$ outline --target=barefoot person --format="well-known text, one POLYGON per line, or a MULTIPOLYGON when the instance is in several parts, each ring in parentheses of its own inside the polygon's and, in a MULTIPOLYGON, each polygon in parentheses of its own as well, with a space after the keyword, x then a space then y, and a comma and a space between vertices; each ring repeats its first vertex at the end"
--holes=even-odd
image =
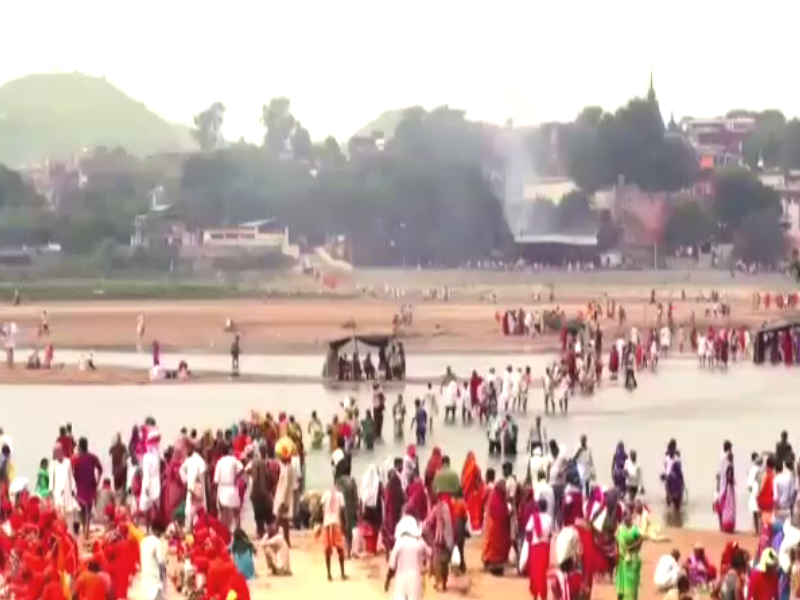
POLYGON ((388 569, 384 585, 384 590, 388 591, 392 579, 396 578, 394 596, 395 600, 423 600, 423 577, 425 566, 431 559, 431 550, 422 539, 420 530, 416 520, 407 514, 398 524, 396 531, 396 542, 390 555, 388 569))
POLYGON ((225 456, 219 459, 216 465, 214 475, 214 482, 217 486, 217 498, 221 514, 221 521, 230 529, 232 522, 238 530, 240 523, 240 497, 236 481, 243 471, 243 466, 234 454, 233 447, 229 445, 225 456))
POLYGON ((102 477, 103 469, 99 460, 95 454, 89 452, 88 441, 85 437, 80 437, 78 444, 78 453, 73 462, 74 474, 77 492, 76 496, 79 507, 81 524, 84 536, 88 538, 91 518, 97 494, 98 484, 102 477))
POLYGON ((344 520, 344 496, 338 489, 335 482, 330 489, 323 494, 321 501, 323 509, 323 524, 321 533, 323 537, 327 575, 329 581, 333 581, 331 570, 331 556, 335 549, 339 560, 341 579, 347 580, 344 567, 345 555, 345 544, 342 529, 342 524, 344 520))

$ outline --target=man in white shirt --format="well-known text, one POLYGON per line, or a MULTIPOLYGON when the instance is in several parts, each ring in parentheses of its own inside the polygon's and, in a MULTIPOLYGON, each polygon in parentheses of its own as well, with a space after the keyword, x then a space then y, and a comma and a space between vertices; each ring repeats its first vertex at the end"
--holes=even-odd
POLYGON ((232 446, 229 446, 227 454, 218 460, 214 474, 214 482, 217 486, 217 498, 220 509, 221 521, 230 529, 232 521, 237 529, 240 525, 240 510, 241 502, 238 489, 238 479, 244 469, 243 465, 234 455, 232 446))
POLYGON ((143 538, 140 544, 140 569, 139 592, 136 597, 146 600, 166 600, 166 581, 167 549, 163 537, 165 529, 159 519, 155 519, 151 525, 149 534, 143 538))
POLYGON ((667 355, 671 347, 671 333, 669 327, 665 325, 661 329, 659 334, 661 351, 662 355, 667 355))
POLYGON ((510 384, 511 388, 511 397, 512 407, 516 410, 520 409, 521 403, 522 372, 520 367, 517 370, 512 372, 510 384))
POLYGON ((139 510, 144 514, 149 522, 156 513, 161 493, 161 459, 159 450, 160 436, 157 430, 150 430, 147 435, 147 450, 142 459, 142 484, 139 501, 139 510))
POLYGON ((458 383, 455 379, 451 379, 444 389, 445 419, 445 423, 455 423, 457 406, 459 393, 458 383))
POLYGON ((680 558, 680 553, 678 549, 673 549, 671 553, 663 556, 659 560, 655 569, 654 576, 654 582, 656 589, 660 592, 666 592, 675 587, 681 573, 680 558))
POLYGON ((549 457, 543 456, 541 447, 535 447, 529 460, 527 476, 527 480, 533 484, 538 480, 538 476, 540 472, 545 474, 546 477, 550 467, 549 457))
POLYGON ((761 456, 754 451, 751 456, 751 465, 747 477, 748 499, 748 507, 753 519, 754 530, 757 535, 760 531, 760 526, 761 522, 760 511, 758 505, 758 495, 760 486, 760 482, 762 470, 762 461, 761 456))
POLYGON ((187 489, 185 508, 185 519, 186 525, 185 527, 187 534, 192 532, 194 516, 197 514, 197 510, 206 506, 205 483, 205 476, 207 468, 206 464, 204 460, 197 451, 196 446, 192 445, 189 456, 184 461, 180 468, 180 476, 187 489))
POLYGON ((427 410, 429 418, 428 428, 432 434, 433 429, 433 422, 434 416, 438 416, 438 406, 436 394, 432 387, 432 383, 428 382, 427 389, 423 397, 423 403, 427 410))
POLYGON ((510 364, 502 374, 501 382, 499 402, 501 402, 505 410, 508 411, 509 403, 512 399, 513 395, 512 386, 512 368, 510 364))
POLYGON ((322 532, 324 544, 325 558, 328 580, 332 582, 331 565, 331 558, 333 550, 337 551, 340 567, 341 580, 346 580, 344 565, 345 555, 345 544, 342 529, 343 515, 345 503, 343 495, 335 485, 322 494, 321 502, 323 513, 323 523, 322 532))
POLYGON ((781 461, 776 461, 775 470, 776 474, 773 482, 775 502, 775 519, 785 521, 791 517, 793 503, 797 496, 791 471, 785 467, 781 461))
POLYGON ((625 462, 624 467, 627 491, 631 502, 633 502, 638 494, 643 491, 642 486, 642 475, 641 466, 638 462, 637 458, 637 454, 635 450, 631 450, 628 457, 625 462))
POLYGON ((547 507, 545 511, 551 519, 554 517, 555 511, 555 495, 553 489, 547 481, 547 476, 545 471, 541 470, 536 473, 536 481, 533 487, 533 495, 537 503, 544 501, 547 507))

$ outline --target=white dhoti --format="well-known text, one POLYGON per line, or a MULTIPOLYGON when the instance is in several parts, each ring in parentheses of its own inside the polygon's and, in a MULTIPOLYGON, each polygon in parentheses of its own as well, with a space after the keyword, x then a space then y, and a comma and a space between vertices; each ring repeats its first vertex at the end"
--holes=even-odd
POLYGON ((238 509, 241 503, 239 493, 237 487, 233 485, 227 485, 219 484, 217 494, 219 505, 222 507, 232 509, 238 509))
POLYGON ((393 600, 422 600, 423 596, 423 587, 421 575, 416 573, 405 573, 397 576, 394 589, 393 600))

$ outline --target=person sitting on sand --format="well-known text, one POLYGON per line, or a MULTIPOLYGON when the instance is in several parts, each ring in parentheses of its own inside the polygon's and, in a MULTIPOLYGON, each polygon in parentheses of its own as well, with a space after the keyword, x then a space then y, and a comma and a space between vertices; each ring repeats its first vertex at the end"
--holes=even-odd
MULTIPOLYGON (((267 565, 271 572, 275 576, 292 576, 290 564, 290 549, 285 539, 282 531, 277 522, 274 522, 268 526, 265 534, 259 543, 264 552, 267 565)), ((279 519, 286 518, 287 507, 282 505, 279 511, 279 519)))
POLYGON ((691 587, 696 587, 705 588, 713 583, 717 577, 717 570, 710 562, 706 556, 704 548, 700 543, 696 543, 693 552, 687 559, 685 566, 691 587))
POLYGON ((654 574, 654 584, 657 590, 663 592, 668 591, 676 586, 678 579, 682 572, 680 564, 680 551, 676 548, 669 553, 661 557, 656 566, 654 574))
POLYGON ((96 366, 93 359, 93 353, 90 352, 88 356, 83 354, 81 354, 79 358, 78 367, 79 371, 92 371, 96 370, 96 366))
POLYGON ((188 364, 185 360, 180 360, 177 371, 177 375, 176 375, 178 379, 189 379, 192 375, 189 369, 188 364))
POLYGON ((251 580, 255 578, 255 567, 254 560, 255 548, 244 530, 238 527, 234 530, 232 540, 229 547, 232 559, 239 573, 243 576, 245 580, 251 580))
POLYGON ((42 368, 42 363, 40 359, 38 350, 34 350, 29 356, 27 360, 26 367, 28 369, 34 370, 38 370, 42 368))

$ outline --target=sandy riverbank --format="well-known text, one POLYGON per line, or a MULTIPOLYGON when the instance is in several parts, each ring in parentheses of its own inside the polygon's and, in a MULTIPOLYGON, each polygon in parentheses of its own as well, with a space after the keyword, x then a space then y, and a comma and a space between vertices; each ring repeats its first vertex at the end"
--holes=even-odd
MULTIPOLYGON (((345 564, 349 580, 344 582, 338 580, 338 566, 334 567, 335 580, 330 584, 326 578, 322 547, 309 534, 293 536, 292 566, 294 577, 286 578, 268 576, 262 555, 257 565, 258 576, 251 588, 254 600, 265 600, 278 594, 285 600, 303 600, 331 593, 349 600, 376 600, 392 597, 382 590, 386 570, 384 558, 356 559, 345 564)), ((714 532, 679 530, 667 530, 669 541, 658 543, 647 542, 643 549, 643 571, 640 598, 644 600, 662 597, 653 587, 653 575, 658 559, 673 548, 680 549, 682 556, 686 558, 696 543, 702 543, 713 563, 718 566, 724 544, 734 538, 746 549, 753 551, 757 543, 754 536, 741 534, 729 536, 714 532)), ((488 575, 480 570, 480 539, 468 542, 466 562, 468 566, 468 574, 453 579, 447 594, 436 593, 430 584, 425 597, 435 599, 455 596, 475 598, 503 598, 507 600, 521 600, 530 598, 526 579, 509 575, 499 578, 488 575)), ((592 600, 612 600, 616 598, 612 582, 599 581, 595 583, 592 600)))
MULTIPOLYGON (((145 349, 154 338, 168 351, 228 353, 232 334, 223 330, 226 320, 231 319, 241 334, 243 353, 320 354, 325 351, 327 341, 350 334, 349 324, 355 323, 358 331, 367 333, 390 333, 392 321, 401 301, 365 299, 202 302, 119 302, 63 303, 4 308, 3 320, 14 320, 21 330, 18 346, 43 345, 49 339, 57 348, 134 350, 137 342, 136 329, 137 315, 144 314, 147 328, 142 342, 145 349), (51 337, 41 337, 37 334, 43 308, 49 311, 51 337)), ((474 300, 414 303, 413 324, 400 332, 408 353, 507 352, 537 352, 558 348, 558 337, 552 334, 535 338, 502 335, 495 313, 513 307, 544 311, 558 306, 572 318, 586 308, 587 298, 535 305, 518 300, 495 304, 474 300)), ((750 297, 743 295, 731 300, 733 315, 731 319, 705 317, 706 304, 690 300, 675 303, 675 319, 686 323, 694 311, 699 325, 747 324, 754 327, 783 315, 777 310, 753 310, 750 297)), ((641 327, 655 323, 656 308, 643 299, 624 301, 629 324, 641 327)), ((603 326, 608 336, 620 331, 616 321, 604 320, 603 326)))
POLYGON ((196 372, 189 379, 154 381, 150 381, 148 370, 113 366, 103 366, 95 370, 80 371, 77 367, 63 365, 49 369, 29 370, 20 365, 10 370, 4 363, 0 368, 0 384, 7 385, 172 385, 189 385, 223 383, 248 383, 273 382, 269 376, 245 375, 234 377, 221 373, 209 372, 196 372))

